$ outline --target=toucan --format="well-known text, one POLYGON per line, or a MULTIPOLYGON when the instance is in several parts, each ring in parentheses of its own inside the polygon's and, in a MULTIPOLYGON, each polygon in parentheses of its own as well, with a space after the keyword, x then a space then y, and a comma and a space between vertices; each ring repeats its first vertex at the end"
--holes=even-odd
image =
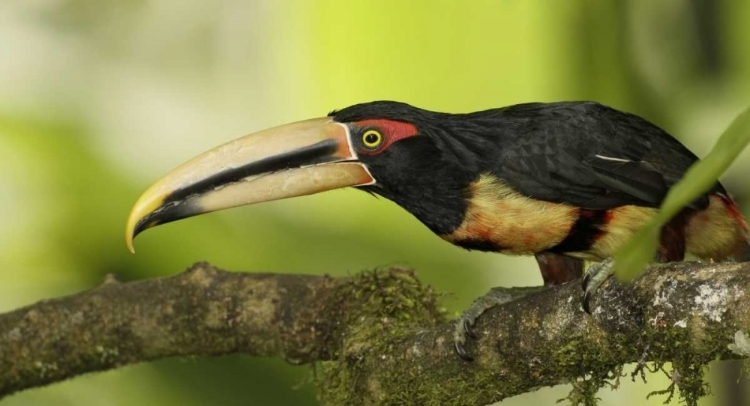
MULTIPOLYGON (((392 101, 374 101, 332 111, 327 116, 275 127, 234 140, 200 155, 173 170, 148 189, 136 203, 127 221, 126 242, 132 252, 134 237, 148 228, 204 213, 249 204, 311 194, 349 186, 390 199, 412 214, 440 238, 466 249, 536 257, 545 285, 557 285, 582 277, 585 261, 606 263, 625 242, 656 213, 667 192, 699 158, 668 133, 643 118, 591 101, 528 103, 462 114, 439 113, 392 101)), ((661 230, 660 244, 653 257, 657 261, 681 261, 687 253, 714 261, 746 259, 750 253, 748 226, 734 200, 721 184, 717 183, 686 207, 661 230)), ((471 359, 463 348, 464 333, 455 333, 456 348, 460 356, 471 359)), ((466 335, 473 336, 470 327, 479 310, 461 321, 466 335)), ((587 285, 583 305, 588 312, 588 298, 602 278, 592 278, 599 282, 587 285)))

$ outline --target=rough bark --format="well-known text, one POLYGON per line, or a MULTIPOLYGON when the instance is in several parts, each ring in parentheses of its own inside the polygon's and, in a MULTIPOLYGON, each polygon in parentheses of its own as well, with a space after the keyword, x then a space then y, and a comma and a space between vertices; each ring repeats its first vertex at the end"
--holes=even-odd
POLYGON ((592 304, 592 316, 580 310, 581 288, 577 282, 561 286, 490 309, 476 322, 477 339, 466 347, 476 357, 474 362, 461 361, 453 352, 452 323, 445 320, 436 293, 420 283, 412 271, 397 268, 364 273, 346 278, 300 275, 232 273, 201 263, 174 277, 122 283, 110 279, 97 289, 67 297, 44 301, 0 316, 0 396, 93 372, 166 357, 238 353, 279 357, 296 364, 323 361, 324 373, 319 383, 322 404, 407 405, 469 405, 486 404, 549 385, 573 382, 572 402, 590 403, 597 389, 619 378, 623 363, 652 361, 657 369, 672 361, 671 375, 681 396, 691 403, 706 392, 701 373, 708 361, 749 356, 750 348, 750 263, 734 264, 679 263, 651 267, 629 286, 607 281, 592 304))

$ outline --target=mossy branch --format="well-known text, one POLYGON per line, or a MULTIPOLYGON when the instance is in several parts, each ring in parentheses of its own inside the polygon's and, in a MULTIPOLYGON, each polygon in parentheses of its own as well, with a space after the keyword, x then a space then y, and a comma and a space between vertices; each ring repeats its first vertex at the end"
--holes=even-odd
POLYGON ((689 404, 706 392, 701 372, 708 361, 746 356, 750 321, 750 264, 681 263, 652 266, 630 285, 607 282, 592 303, 593 316, 586 315, 580 308, 581 290, 577 282, 558 287, 488 310, 476 323, 479 338, 466 347, 477 359, 469 364, 453 353, 452 323, 445 320, 435 292, 420 283, 411 270, 393 268, 341 278, 296 275, 229 273, 202 263, 177 276, 122 284, 110 278, 99 288, 73 296, 45 301, 0 316, 0 396, 101 370, 172 356, 215 355, 234 353, 279 357, 295 364, 323 361, 324 374, 318 383, 323 404, 402 405, 468 405, 487 404, 543 386, 573 382, 577 391, 569 397, 576 402, 588 402, 609 379, 618 379, 622 363, 652 361, 662 370, 664 362, 672 362, 676 387, 689 404))

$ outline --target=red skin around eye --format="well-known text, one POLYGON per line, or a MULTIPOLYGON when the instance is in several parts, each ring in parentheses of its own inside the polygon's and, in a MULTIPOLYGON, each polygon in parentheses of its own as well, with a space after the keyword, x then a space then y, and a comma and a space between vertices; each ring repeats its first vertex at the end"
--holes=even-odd
POLYGON ((384 142, 378 149, 367 151, 368 150, 357 151, 365 155, 374 155, 382 152, 395 142, 405 138, 411 137, 417 135, 418 131, 414 124, 384 119, 371 119, 354 122, 354 124, 362 128, 369 127, 373 127, 380 131, 384 137, 384 142))

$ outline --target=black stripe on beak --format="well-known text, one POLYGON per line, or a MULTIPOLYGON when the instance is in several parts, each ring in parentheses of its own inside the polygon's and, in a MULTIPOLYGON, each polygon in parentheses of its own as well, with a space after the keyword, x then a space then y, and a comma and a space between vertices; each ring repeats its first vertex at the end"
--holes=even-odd
POLYGON ((265 158, 234 168, 223 171, 184 188, 176 190, 167 196, 164 201, 167 204, 181 201, 191 196, 205 193, 218 187, 241 181, 241 180, 250 176, 272 173, 285 170, 335 161, 340 159, 334 156, 339 144, 333 139, 327 139, 311 145, 265 158))

